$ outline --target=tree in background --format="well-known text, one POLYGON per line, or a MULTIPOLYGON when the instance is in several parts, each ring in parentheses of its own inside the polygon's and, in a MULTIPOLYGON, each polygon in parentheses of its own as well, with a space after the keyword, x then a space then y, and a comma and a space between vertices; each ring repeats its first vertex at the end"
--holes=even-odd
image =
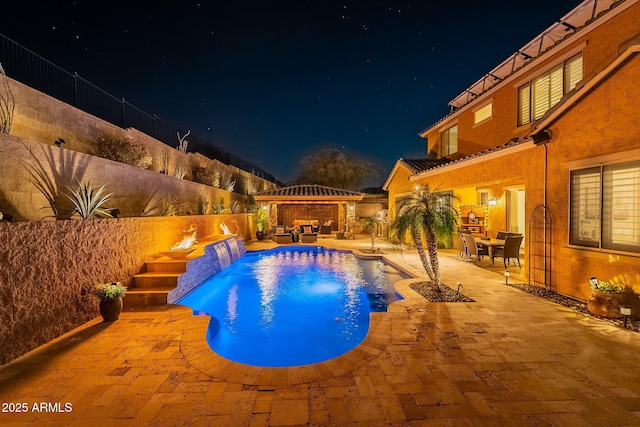
POLYGON ((368 161, 350 156, 336 149, 326 149, 303 158, 300 162, 301 170, 295 182, 297 184, 315 184, 344 189, 352 190, 356 190, 362 186, 365 182, 378 176, 377 168, 374 164, 368 161))

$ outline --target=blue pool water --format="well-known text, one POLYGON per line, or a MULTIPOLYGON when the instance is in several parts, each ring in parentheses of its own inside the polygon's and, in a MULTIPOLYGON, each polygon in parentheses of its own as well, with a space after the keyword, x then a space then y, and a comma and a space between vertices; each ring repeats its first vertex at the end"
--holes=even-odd
POLYGON ((294 366, 320 362, 339 356, 357 346, 367 335, 370 312, 386 311, 387 305, 401 298, 394 290, 393 283, 406 277, 380 260, 359 259, 349 252, 341 252, 318 247, 280 247, 273 250, 247 253, 227 268, 206 281, 178 302, 193 309, 212 316, 206 340, 215 352, 233 361, 257 366, 274 367, 294 366))

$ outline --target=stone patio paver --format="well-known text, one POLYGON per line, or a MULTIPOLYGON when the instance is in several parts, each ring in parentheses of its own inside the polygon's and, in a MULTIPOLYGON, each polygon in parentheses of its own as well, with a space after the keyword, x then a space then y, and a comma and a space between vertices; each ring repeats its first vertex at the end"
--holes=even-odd
MULTIPOLYGON (((205 340, 208 317, 193 317, 188 307, 164 306, 123 313, 119 321, 106 325, 98 318, 0 368, 0 403, 27 403, 27 413, 0 412, 0 425, 139 426, 201 425, 205 426, 364 425, 435 426, 450 425, 556 425, 561 426, 640 425, 640 341, 637 334, 505 286, 503 275, 441 254, 442 280, 451 286, 461 281, 463 293, 476 301, 471 303, 430 303, 420 298, 404 300, 390 306, 389 313, 375 313, 367 339, 358 348, 332 361, 292 368, 258 368, 231 362, 212 353, 205 340), (35 412, 42 402, 53 412, 35 412), (73 406, 70 412, 60 410, 67 402, 73 406)), ((401 251, 380 242, 389 260, 416 275, 425 277, 417 255, 411 251, 401 251)), ((357 240, 318 239, 321 245, 345 248, 367 248, 370 242, 367 237, 357 240)), ((248 248, 269 247, 270 242, 261 242, 248 248)))

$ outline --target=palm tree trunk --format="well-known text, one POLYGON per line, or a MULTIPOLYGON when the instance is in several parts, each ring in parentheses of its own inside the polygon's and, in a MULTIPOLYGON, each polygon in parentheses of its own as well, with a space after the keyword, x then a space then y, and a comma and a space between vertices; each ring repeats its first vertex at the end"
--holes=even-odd
POLYGON ((432 230, 426 230, 425 234, 426 234, 427 245, 429 256, 430 266, 434 276, 434 281, 436 282, 439 291, 441 290, 440 285, 441 287, 440 279, 439 264, 437 250, 437 240, 435 234, 432 230))
MULTIPOLYGON (((422 238, 420 234, 417 230, 412 230, 413 239, 422 264, 430 279, 435 282, 438 280, 432 269, 432 262, 430 262, 429 257, 426 251, 422 242, 422 238)), ((439 282, 437 285, 439 291, 439 282)))

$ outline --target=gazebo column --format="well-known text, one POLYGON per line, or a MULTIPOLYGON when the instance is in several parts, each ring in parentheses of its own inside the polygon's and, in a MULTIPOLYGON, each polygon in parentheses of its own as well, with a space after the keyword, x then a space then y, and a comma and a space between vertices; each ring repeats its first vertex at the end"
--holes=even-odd
POLYGON ((270 201, 269 206, 269 224, 271 229, 275 226, 280 224, 277 224, 278 218, 278 204, 276 203, 271 203, 270 201))

